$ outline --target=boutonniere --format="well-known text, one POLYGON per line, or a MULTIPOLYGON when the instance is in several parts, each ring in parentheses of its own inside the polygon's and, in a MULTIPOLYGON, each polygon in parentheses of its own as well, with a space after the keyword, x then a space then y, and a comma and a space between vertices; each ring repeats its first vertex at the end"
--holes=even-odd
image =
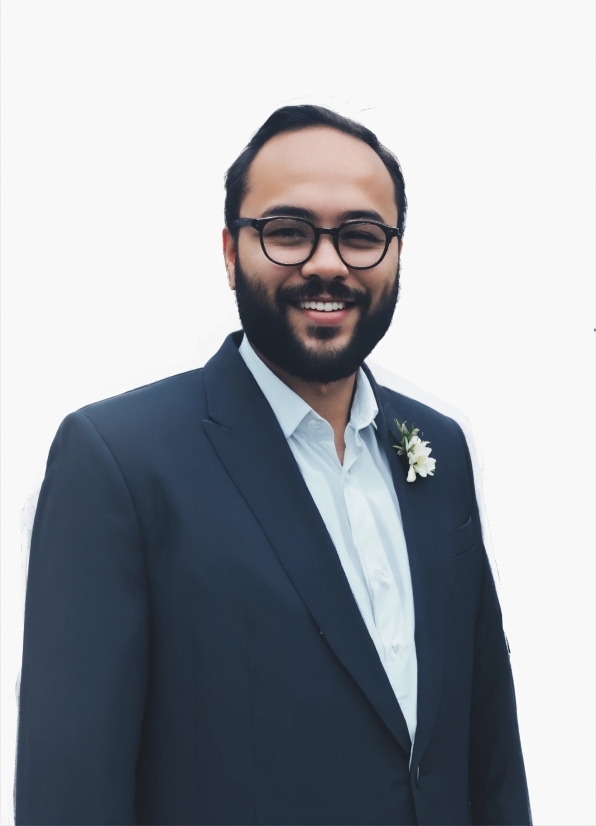
POLYGON ((401 439, 401 444, 392 446, 397 450, 399 456, 404 455, 408 458, 409 467, 407 478, 407 482, 415 482, 417 474, 423 477, 434 475, 436 460, 430 457, 431 449, 427 447, 429 441, 422 441, 418 435, 420 429, 412 427, 412 430, 408 430, 405 421, 401 425, 397 419, 395 420, 401 439))

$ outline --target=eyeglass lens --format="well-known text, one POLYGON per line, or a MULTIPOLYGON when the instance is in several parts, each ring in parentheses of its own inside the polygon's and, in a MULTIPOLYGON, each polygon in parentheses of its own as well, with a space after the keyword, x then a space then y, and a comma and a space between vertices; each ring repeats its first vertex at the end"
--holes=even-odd
MULTIPOLYGON (((287 218, 276 218, 269 221, 264 225, 262 234, 263 242, 267 255, 276 263, 288 265, 302 263, 310 256, 315 242, 315 232, 309 224, 299 219, 287 218)), ((385 232, 377 225, 366 222, 356 222, 343 227, 339 234, 338 243, 340 254, 344 262, 348 266, 365 268, 374 266, 381 258, 385 250, 386 242, 385 232)))

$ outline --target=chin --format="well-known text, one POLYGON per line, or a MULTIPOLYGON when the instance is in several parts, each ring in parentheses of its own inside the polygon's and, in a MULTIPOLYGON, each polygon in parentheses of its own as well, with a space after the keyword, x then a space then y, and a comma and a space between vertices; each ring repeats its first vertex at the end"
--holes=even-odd
POLYGON ((354 334, 354 329, 349 331, 345 330, 340 327, 320 326, 312 325, 307 327, 305 332, 301 334, 295 332, 295 336, 306 346, 313 342, 323 344, 327 342, 340 343, 345 346, 350 343, 354 334))

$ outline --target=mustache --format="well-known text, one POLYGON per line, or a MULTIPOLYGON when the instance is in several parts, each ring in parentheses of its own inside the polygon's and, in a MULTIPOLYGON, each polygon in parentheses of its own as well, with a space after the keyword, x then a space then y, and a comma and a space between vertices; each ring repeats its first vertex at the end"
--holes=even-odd
POLYGON ((368 294, 362 291, 351 289, 339 281, 324 282, 319 276, 314 276, 303 285, 298 285, 280 288, 276 296, 278 303, 289 303, 316 299, 324 295, 332 299, 366 305, 370 300, 368 294))

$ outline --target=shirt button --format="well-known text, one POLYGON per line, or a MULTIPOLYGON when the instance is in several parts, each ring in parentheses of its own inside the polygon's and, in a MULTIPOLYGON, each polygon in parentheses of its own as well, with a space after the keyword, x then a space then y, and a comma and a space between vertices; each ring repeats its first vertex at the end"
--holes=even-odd
POLYGON ((394 640, 391 646, 393 652, 396 653, 400 650, 401 646, 398 640, 394 640))
POLYGON ((319 430, 322 426, 322 421, 318 419, 317 420, 311 421, 310 425, 311 429, 315 430, 319 430))
POLYGON ((385 569, 381 569, 381 577, 383 581, 384 585, 389 583, 389 577, 387 572, 385 569))

